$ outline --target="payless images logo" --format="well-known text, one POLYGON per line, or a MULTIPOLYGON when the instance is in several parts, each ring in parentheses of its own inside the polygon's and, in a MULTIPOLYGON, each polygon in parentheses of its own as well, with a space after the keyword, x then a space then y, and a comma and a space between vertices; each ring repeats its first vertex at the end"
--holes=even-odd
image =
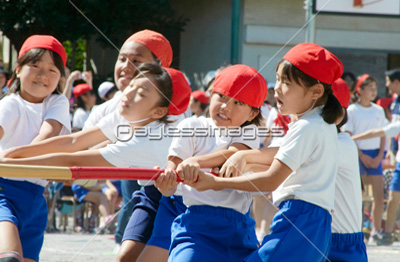
POLYGON ((117 137, 118 141, 125 142, 129 141, 132 138, 133 134, 132 129, 130 125, 118 125, 116 131, 116 139, 117 137))

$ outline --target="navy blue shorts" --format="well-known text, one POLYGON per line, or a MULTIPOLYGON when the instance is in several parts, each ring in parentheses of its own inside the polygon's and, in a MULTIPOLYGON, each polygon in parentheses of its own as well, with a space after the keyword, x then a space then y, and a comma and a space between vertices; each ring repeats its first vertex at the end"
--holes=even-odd
POLYGON ((173 223, 172 228, 172 240, 169 259, 170 262, 185 262, 189 261, 194 262, 237 262, 241 261, 247 256, 257 249, 258 243, 254 229, 255 223, 248 213, 243 214, 232 209, 209 206, 190 206, 185 213, 177 217, 173 223))
POLYGON ((133 211, 128 223, 125 229, 121 244, 124 240, 131 240, 140 242, 147 243, 151 236, 153 229, 154 223, 160 200, 162 195, 155 186, 146 186, 141 190, 135 191, 132 195, 132 200, 134 203, 133 211))
POLYGON ((272 233, 264 237, 263 242, 259 249, 244 260, 249 262, 284 261, 325 261, 328 254, 331 237, 331 224, 332 218, 328 211, 316 205, 300 200, 287 200, 280 203, 280 209, 273 218, 271 229, 272 233))
POLYGON ((172 224, 176 217, 184 213, 187 209, 182 200, 182 196, 176 196, 166 197, 162 196, 155 220, 153 232, 151 237, 147 244, 159 247, 168 250, 171 244, 171 228, 172 224))
POLYGON ((336 261, 351 262, 355 261, 360 262, 366 262, 368 261, 365 243, 364 242, 364 234, 361 232, 357 233, 346 233, 348 234, 332 233, 331 248, 328 257, 328 259, 333 262, 336 261))
MULTIPOLYGON (((361 160, 359 160, 360 174, 363 175, 383 175, 383 169, 382 164, 381 162, 377 168, 368 168, 363 164, 361 160)), ((375 149, 373 150, 361 150, 362 153, 367 155, 371 157, 371 158, 375 158, 379 153, 379 149, 375 149)))
POLYGON ((22 246, 24 258, 28 258, 39 262, 39 254, 43 244, 44 236, 44 232, 47 226, 47 213, 48 213, 46 200, 43 196, 44 191, 44 187, 29 182, 21 181, 16 181, 0 178, 0 221, 8 221, 13 223, 17 226, 22 246))

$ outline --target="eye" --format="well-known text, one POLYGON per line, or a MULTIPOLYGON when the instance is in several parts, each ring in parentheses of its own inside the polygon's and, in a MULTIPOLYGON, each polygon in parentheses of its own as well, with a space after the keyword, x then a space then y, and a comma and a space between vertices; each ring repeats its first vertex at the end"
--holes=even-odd
POLYGON ((122 55, 120 55, 118 60, 121 62, 125 62, 126 61, 126 57, 122 55))
POLYGON ((245 104, 241 101, 237 101, 239 100, 235 101, 235 105, 242 105, 245 104))

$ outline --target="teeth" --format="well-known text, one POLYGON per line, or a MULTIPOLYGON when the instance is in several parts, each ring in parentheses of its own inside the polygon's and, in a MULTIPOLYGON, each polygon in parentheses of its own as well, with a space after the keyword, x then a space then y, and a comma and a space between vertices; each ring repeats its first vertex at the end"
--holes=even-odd
POLYGON ((223 115, 219 114, 220 117, 226 120, 228 120, 228 117, 227 117, 223 115))

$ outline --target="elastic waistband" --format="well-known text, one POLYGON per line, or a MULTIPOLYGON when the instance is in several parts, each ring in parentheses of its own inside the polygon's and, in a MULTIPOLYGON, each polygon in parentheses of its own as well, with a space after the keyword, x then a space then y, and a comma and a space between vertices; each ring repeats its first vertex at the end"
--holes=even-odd
POLYGON ((364 236, 363 232, 359 232, 355 233, 332 233, 332 242, 335 243, 339 242, 342 244, 340 245, 349 244, 349 245, 352 244, 357 243, 361 241, 363 242, 364 240, 364 236))
POLYGON ((299 199, 285 199, 279 204, 279 208, 281 209, 284 208, 301 209, 318 208, 325 211, 329 213, 327 210, 319 206, 299 199))
POLYGON ((230 220, 241 221, 245 221, 249 219, 249 215, 242 214, 242 213, 232 209, 221 207, 208 206, 204 205, 197 205, 199 206, 194 205, 196 206, 191 206, 187 209, 186 213, 192 213, 196 214, 197 213, 202 214, 206 214, 209 216, 221 216, 225 217, 230 220))
POLYGON ((0 186, 11 187, 16 187, 16 188, 21 190, 21 189, 34 195, 43 195, 44 191, 45 191, 45 187, 35 184, 25 181, 21 181, 5 179, 0 177, 0 186))

